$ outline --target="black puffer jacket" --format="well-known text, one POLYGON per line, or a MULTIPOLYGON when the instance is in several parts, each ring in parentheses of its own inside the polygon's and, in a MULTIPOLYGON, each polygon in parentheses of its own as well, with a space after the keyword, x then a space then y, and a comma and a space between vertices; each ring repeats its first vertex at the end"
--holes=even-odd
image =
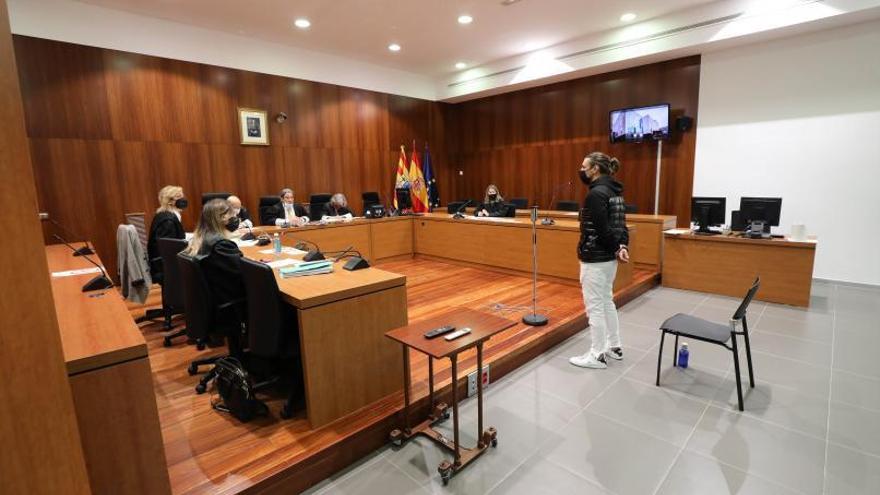
POLYGON ((629 241, 628 231, 626 227, 625 208, 622 185, 609 176, 602 176, 590 183, 590 188, 579 214, 580 228, 581 234, 577 249, 579 259, 584 262, 591 263, 605 262, 614 260, 621 245, 626 246, 629 241))

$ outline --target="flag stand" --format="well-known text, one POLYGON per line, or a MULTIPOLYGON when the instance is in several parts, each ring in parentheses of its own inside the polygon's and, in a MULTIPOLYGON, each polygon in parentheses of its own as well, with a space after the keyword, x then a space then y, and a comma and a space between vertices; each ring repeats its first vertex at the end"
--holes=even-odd
POLYGON ((545 315, 537 314, 537 235, 536 224, 538 216, 538 206, 534 205, 531 211, 532 234, 533 254, 533 302, 531 314, 525 315, 522 319, 523 323, 530 326, 542 326, 548 324, 548 319, 545 315))

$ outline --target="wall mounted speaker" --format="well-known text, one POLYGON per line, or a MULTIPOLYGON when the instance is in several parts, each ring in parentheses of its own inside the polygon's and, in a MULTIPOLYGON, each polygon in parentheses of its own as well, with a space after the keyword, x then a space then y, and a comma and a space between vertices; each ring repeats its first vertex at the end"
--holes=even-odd
POLYGON ((681 132, 685 132, 691 129, 693 122, 693 118, 686 116, 680 116, 676 118, 676 129, 681 132))

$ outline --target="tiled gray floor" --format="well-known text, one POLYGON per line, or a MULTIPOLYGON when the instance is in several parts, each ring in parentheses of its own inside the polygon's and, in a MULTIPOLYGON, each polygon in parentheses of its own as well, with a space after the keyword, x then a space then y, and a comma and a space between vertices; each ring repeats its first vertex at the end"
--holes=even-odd
MULTIPOLYGON (((681 311, 725 323, 739 303, 737 299, 665 288, 654 289, 620 310, 624 362, 610 361, 607 370, 586 370, 569 365, 567 358, 587 351, 592 335, 588 328, 490 386, 486 396, 485 425, 498 427, 499 444, 443 486, 435 468, 450 455, 425 438, 415 439, 399 450, 384 449, 312 489, 309 493, 374 494, 400 493, 473 494, 630 494, 728 493, 747 494, 880 494, 880 340, 880 290, 814 282, 810 309, 756 302, 749 309, 756 387, 749 388, 744 349, 739 350, 746 412, 738 412, 731 352, 720 347, 692 341, 689 369, 671 367, 673 339, 667 338, 661 368, 661 387, 654 386, 661 321, 681 311)), ((476 440, 476 400, 464 401, 460 413, 463 444, 472 445, 476 440)), ((451 420, 437 427, 451 437, 451 420)))

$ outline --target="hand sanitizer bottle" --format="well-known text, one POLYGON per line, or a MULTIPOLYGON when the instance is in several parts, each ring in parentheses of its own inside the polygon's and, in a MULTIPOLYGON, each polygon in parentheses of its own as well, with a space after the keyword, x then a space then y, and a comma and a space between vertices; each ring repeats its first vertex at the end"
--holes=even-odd
POLYGON ((682 343, 679 350, 678 357, 678 366, 682 368, 687 368, 689 359, 689 349, 687 343, 682 343))

